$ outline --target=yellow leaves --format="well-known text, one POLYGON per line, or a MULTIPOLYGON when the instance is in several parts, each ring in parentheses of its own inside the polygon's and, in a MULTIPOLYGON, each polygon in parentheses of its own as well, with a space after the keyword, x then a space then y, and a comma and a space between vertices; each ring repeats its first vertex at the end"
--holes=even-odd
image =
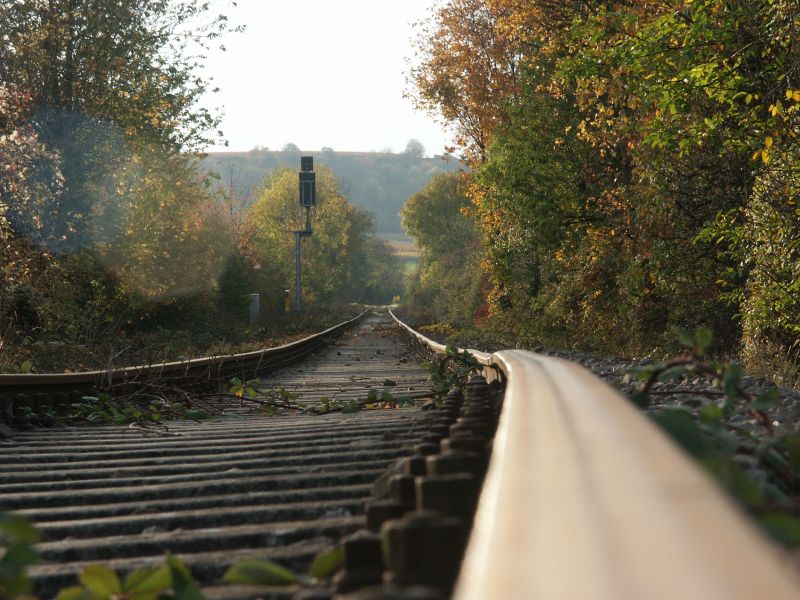
POLYGON ((781 101, 777 101, 775 104, 771 104, 769 108, 769 112, 771 116, 775 117, 780 114, 783 114, 784 110, 783 105, 781 101))
POLYGON ((800 89, 787 89, 786 94, 786 99, 791 101, 792 100, 796 102, 800 102, 800 89))
POLYGON ((771 158, 769 149, 761 149, 755 152, 751 158, 755 161, 761 159, 764 164, 769 164, 771 158))
MULTIPOLYGON (((764 139, 764 147, 753 153, 752 158, 755 161, 760 160, 765 164, 769 164, 771 160, 771 155, 773 151, 773 148, 780 139, 780 135, 781 135, 777 129, 773 129, 764 139)), ((791 137, 791 132, 789 132, 789 133, 791 137)))

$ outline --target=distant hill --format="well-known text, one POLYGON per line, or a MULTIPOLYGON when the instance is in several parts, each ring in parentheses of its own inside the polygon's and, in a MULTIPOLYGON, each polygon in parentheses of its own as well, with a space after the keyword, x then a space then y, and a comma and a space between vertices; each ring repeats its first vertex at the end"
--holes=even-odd
POLYGON ((414 153, 338 152, 329 149, 313 152, 295 150, 283 151, 255 150, 245 152, 210 152, 205 160, 208 169, 219 174, 221 178, 219 186, 231 189, 242 199, 245 206, 252 202, 266 174, 278 167, 286 165, 299 170, 299 156, 304 155, 313 155, 315 165, 325 165, 331 168, 342 183, 344 192, 354 204, 374 214, 377 233, 387 237, 402 236, 399 213, 407 198, 423 188, 435 174, 460 168, 458 160, 452 157, 443 158, 438 156, 429 159, 414 153))

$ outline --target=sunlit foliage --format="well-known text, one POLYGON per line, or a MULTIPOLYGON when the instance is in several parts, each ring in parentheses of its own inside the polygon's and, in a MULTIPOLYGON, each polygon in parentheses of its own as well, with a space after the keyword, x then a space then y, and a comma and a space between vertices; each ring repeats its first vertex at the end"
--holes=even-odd
POLYGON ((667 350, 670 325, 707 325, 715 329, 718 349, 743 348, 754 363, 760 354, 798 354, 800 317, 796 305, 799 261, 794 243, 800 231, 800 214, 797 209, 800 90, 800 8, 792 1, 659 0, 600 3, 499 0, 448 0, 438 7, 418 43, 418 60, 410 75, 419 104, 435 111, 460 131, 457 141, 474 170, 468 191, 483 237, 492 284, 489 303, 499 324, 535 339, 615 351, 667 350), (462 45, 443 42, 462 32, 462 45))
POLYGON ((203 315, 212 303, 223 261, 232 250, 233 240, 225 236, 226 226, 213 211, 207 182, 198 173, 192 152, 216 137, 217 118, 196 103, 208 84, 194 72, 203 51, 228 29, 225 17, 212 15, 207 4, 191 1, 24 0, 0 4, 0 213, 3 246, 2 277, 0 284, 0 326, 5 347, 72 344, 85 348, 123 340, 126 330, 164 326, 177 315, 203 315))
MULTIPOLYGON (((384 243, 373 238, 373 224, 370 215, 350 204, 331 170, 325 167, 317 167, 317 206, 312 209, 311 219, 312 235, 302 236, 302 249, 303 293, 309 303, 321 303, 363 301, 388 302, 399 289, 399 275, 396 260, 384 243)), ((246 220, 248 252, 260 269, 278 274, 277 279, 294 290, 294 266, 295 238, 292 232, 306 229, 306 215, 298 201, 297 170, 287 167, 273 172, 266 178, 263 187, 249 211, 246 220)))
POLYGON ((420 261, 408 284, 408 302, 424 309, 429 317, 468 326, 485 314, 482 293, 485 282, 480 266, 481 257, 480 244, 473 219, 465 213, 470 203, 460 190, 460 173, 448 173, 435 176, 427 186, 409 199, 402 211, 402 221, 405 229, 415 240, 421 251, 420 261))

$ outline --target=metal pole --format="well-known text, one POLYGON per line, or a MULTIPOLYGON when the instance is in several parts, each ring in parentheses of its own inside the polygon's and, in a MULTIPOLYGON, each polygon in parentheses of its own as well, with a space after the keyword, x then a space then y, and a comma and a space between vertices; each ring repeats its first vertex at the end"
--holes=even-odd
POLYGON ((302 307, 301 292, 302 287, 301 276, 301 239, 302 231, 294 231, 296 240, 295 247, 295 260, 296 284, 295 311, 300 311, 302 307))

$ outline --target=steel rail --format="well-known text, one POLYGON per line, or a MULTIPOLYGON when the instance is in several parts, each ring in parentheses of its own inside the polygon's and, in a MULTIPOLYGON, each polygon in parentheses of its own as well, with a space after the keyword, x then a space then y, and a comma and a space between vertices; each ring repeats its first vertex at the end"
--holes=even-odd
POLYGON ((367 309, 357 316, 317 333, 288 344, 249 352, 111 369, 57 374, 0 374, 0 421, 4 412, 8 416, 15 402, 52 403, 67 400, 71 392, 83 394, 91 390, 103 389, 115 384, 164 378, 175 381, 191 377, 213 383, 226 376, 241 375, 251 377, 268 370, 273 370, 301 359, 321 346, 329 339, 336 336, 361 321, 371 311, 367 309))
MULTIPOLYGON (((704 472, 621 394, 581 366, 562 359, 516 350, 505 350, 490 355, 470 350, 479 362, 505 380, 505 396, 490 463, 454 596, 455 600, 515 599, 705 599, 800 598, 800 579, 776 549, 704 472)), ((437 354, 446 349, 415 331, 392 315, 398 324, 437 354)))

